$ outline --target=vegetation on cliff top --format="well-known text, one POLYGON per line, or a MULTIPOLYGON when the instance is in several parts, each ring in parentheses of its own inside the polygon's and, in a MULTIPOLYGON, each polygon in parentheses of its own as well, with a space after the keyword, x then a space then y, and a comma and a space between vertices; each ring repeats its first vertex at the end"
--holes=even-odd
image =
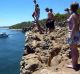
MULTIPOLYGON (((29 22, 24 22, 13 25, 8 28, 12 29, 21 29, 26 27, 30 27, 32 25, 32 21, 27 21, 29 22)), ((68 14, 62 14, 58 13, 54 16, 56 17, 56 22, 61 22, 67 19, 68 14)), ((46 19, 42 19, 44 20, 40 20, 39 23, 39 24, 43 26, 44 24, 45 26, 45 23, 46 19)), ((79 8, 78 13, 80 13, 80 9, 79 8)))
MULTIPOLYGON (((12 29, 21 29, 26 27, 30 27, 32 25, 32 21, 28 21, 30 22, 23 22, 13 25, 8 28, 12 29)), ((60 14, 58 13, 54 16, 56 16, 56 21, 62 21, 66 19, 67 15, 65 14, 60 14)), ((46 19, 43 19, 39 21, 39 24, 43 26, 44 24, 45 26, 46 19)))

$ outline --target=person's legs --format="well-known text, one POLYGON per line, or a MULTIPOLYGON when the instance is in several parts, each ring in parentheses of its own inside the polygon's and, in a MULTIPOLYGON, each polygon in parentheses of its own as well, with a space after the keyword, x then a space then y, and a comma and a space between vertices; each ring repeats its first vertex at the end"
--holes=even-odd
POLYGON ((52 28, 51 23, 47 23, 47 25, 46 25, 48 29, 48 32, 51 33, 52 32, 52 28))
POLYGON ((48 34, 50 29, 48 28, 50 28, 50 24, 48 23, 46 23, 46 34, 48 34))
POLYGON ((44 30, 43 30, 39 24, 39 17, 35 17, 37 18, 35 19, 37 27, 40 33, 42 34, 44 30))
POLYGON ((77 48, 77 44, 71 44, 70 47, 71 51, 72 63, 73 68, 75 68, 78 63, 78 61, 79 53, 77 48))
POLYGON ((49 28, 49 33, 53 32, 53 28, 49 28))
POLYGON ((50 31, 49 29, 50 33, 53 32, 54 28, 55 29, 54 25, 54 21, 51 21, 50 24, 50 31))

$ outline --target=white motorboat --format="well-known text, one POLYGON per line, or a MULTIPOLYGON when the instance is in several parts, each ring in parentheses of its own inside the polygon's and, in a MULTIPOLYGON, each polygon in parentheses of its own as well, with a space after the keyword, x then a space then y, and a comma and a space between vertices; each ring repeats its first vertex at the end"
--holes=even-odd
POLYGON ((0 33, 0 38, 7 38, 8 36, 8 34, 4 33, 0 33))

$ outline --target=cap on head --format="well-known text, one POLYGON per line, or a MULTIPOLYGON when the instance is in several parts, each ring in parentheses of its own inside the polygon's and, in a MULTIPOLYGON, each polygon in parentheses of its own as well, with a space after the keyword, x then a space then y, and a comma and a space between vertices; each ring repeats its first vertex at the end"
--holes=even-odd
POLYGON ((71 11, 76 12, 78 9, 79 8, 79 4, 76 2, 75 2, 71 4, 70 7, 71 11))
POLYGON ((45 11, 48 12, 49 12, 49 8, 46 8, 45 11))

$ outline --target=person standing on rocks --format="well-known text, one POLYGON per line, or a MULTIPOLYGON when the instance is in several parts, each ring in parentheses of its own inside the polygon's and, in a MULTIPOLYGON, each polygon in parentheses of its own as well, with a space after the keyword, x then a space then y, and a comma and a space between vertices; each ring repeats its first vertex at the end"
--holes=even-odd
POLYGON ((40 9, 38 4, 35 4, 35 10, 32 15, 32 17, 33 17, 35 22, 38 22, 39 21, 40 13, 40 9))
POLYGON ((78 67, 78 62, 79 54, 77 46, 78 46, 79 38, 79 30, 80 18, 79 13, 78 15, 77 11, 79 7, 79 4, 75 2, 76 3, 72 3, 70 6, 71 13, 69 18, 68 18, 66 22, 68 23, 68 34, 69 32, 68 42, 70 46, 71 52, 72 61, 72 65, 71 65, 66 66, 74 69, 77 69, 78 68, 77 65, 78 67))
POLYGON ((43 30, 40 26, 39 23, 40 12, 40 9, 38 4, 36 4, 36 0, 34 0, 35 7, 35 11, 33 12, 32 16, 34 19, 34 24, 35 22, 40 32, 41 34, 43 30))
POLYGON ((46 21, 46 26, 49 30, 49 33, 51 33, 55 28, 54 24, 55 20, 55 15, 54 17, 53 10, 48 8, 47 8, 44 10, 48 13, 48 17, 46 21))

